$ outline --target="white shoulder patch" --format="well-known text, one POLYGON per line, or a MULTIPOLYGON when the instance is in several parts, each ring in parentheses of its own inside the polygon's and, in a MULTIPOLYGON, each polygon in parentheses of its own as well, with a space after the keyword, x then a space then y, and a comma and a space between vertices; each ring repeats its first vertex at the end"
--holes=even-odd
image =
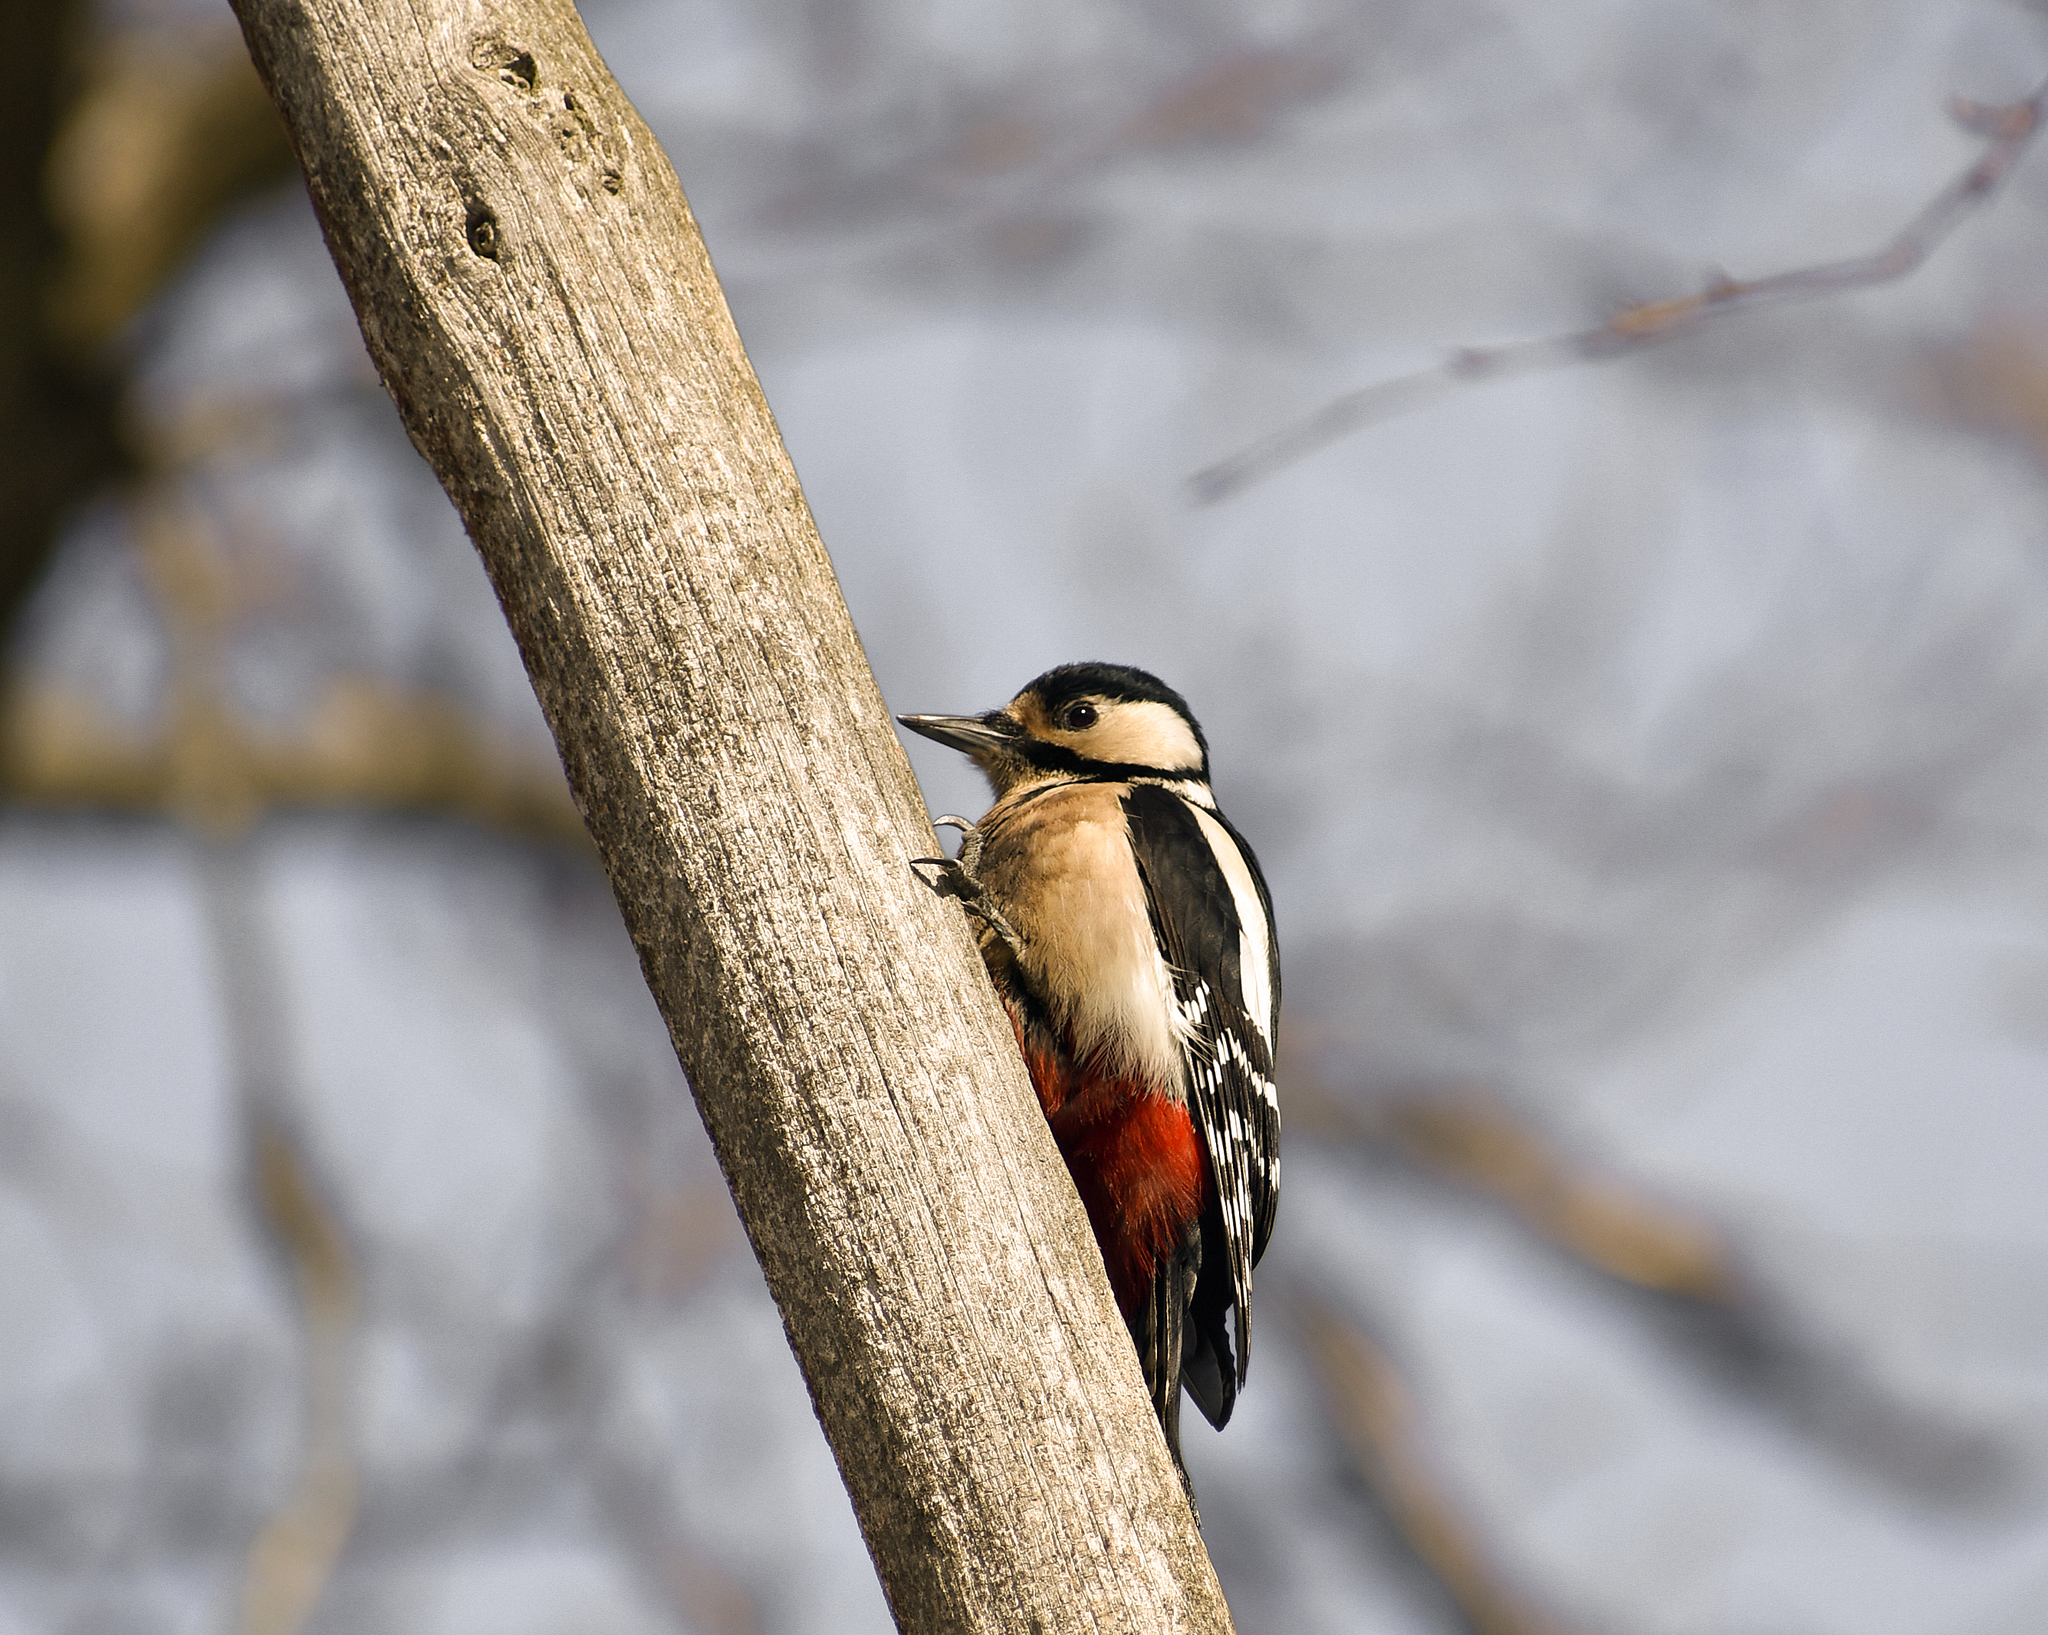
POLYGON ((1243 1007, 1265 1042, 1270 1056, 1273 1049, 1273 1003, 1271 981, 1271 931, 1257 886, 1239 848, 1227 830, 1203 807, 1190 805, 1228 884, 1241 928, 1239 959, 1243 1007))

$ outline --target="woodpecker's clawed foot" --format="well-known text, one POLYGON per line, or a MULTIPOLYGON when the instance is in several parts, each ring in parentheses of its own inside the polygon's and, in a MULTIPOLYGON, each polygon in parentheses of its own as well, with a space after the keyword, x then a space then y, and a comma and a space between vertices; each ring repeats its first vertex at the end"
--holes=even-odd
POLYGON ((954 827, 963 835, 960 857, 913 858, 911 865, 914 871, 928 866, 935 872, 930 876, 918 875, 938 895, 955 897, 1002 941, 1014 957, 1021 957, 1021 939, 990 899, 976 872, 982 849, 982 836, 976 824, 949 814, 935 819, 935 827, 954 827))

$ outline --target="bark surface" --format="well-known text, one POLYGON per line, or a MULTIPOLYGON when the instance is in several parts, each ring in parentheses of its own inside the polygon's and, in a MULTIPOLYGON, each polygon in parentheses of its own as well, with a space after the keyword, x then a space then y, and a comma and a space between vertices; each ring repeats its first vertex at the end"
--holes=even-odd
POLYGON ((1093 1241, 957 909, 914 882, 907 860, 935 850, 924 808, 675 175, 564 0, 236 0, 252 53, 286 120, 371 351, 416 443, 455 500, 495 583, 841 1467, 898 1623, 907 1630, 1228 1630, 1228 1615, 1151 1413, 1093 1241))

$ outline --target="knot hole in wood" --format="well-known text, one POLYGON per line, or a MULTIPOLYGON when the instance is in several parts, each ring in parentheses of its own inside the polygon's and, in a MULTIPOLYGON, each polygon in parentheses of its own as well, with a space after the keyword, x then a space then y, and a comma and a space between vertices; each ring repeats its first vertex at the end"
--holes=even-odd
POLYGON ((470 59, 471 65, 480 71, 493 74, 504 83, 524 93, 531 93, 538 84, 537 64, 533 54, 525 48, 493 36, 479 36, 473 43, 470 59))

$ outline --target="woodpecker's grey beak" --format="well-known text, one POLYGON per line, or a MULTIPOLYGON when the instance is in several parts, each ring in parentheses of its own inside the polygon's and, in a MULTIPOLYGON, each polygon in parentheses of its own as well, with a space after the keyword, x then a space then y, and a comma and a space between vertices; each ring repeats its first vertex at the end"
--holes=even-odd
POLYGON ((972 756, 1001 748, 1007 741, 1020 735, 1020 730, 1012 719, 999 710, 981 716, 899 715, 897 720, 910 730, 972 756))

